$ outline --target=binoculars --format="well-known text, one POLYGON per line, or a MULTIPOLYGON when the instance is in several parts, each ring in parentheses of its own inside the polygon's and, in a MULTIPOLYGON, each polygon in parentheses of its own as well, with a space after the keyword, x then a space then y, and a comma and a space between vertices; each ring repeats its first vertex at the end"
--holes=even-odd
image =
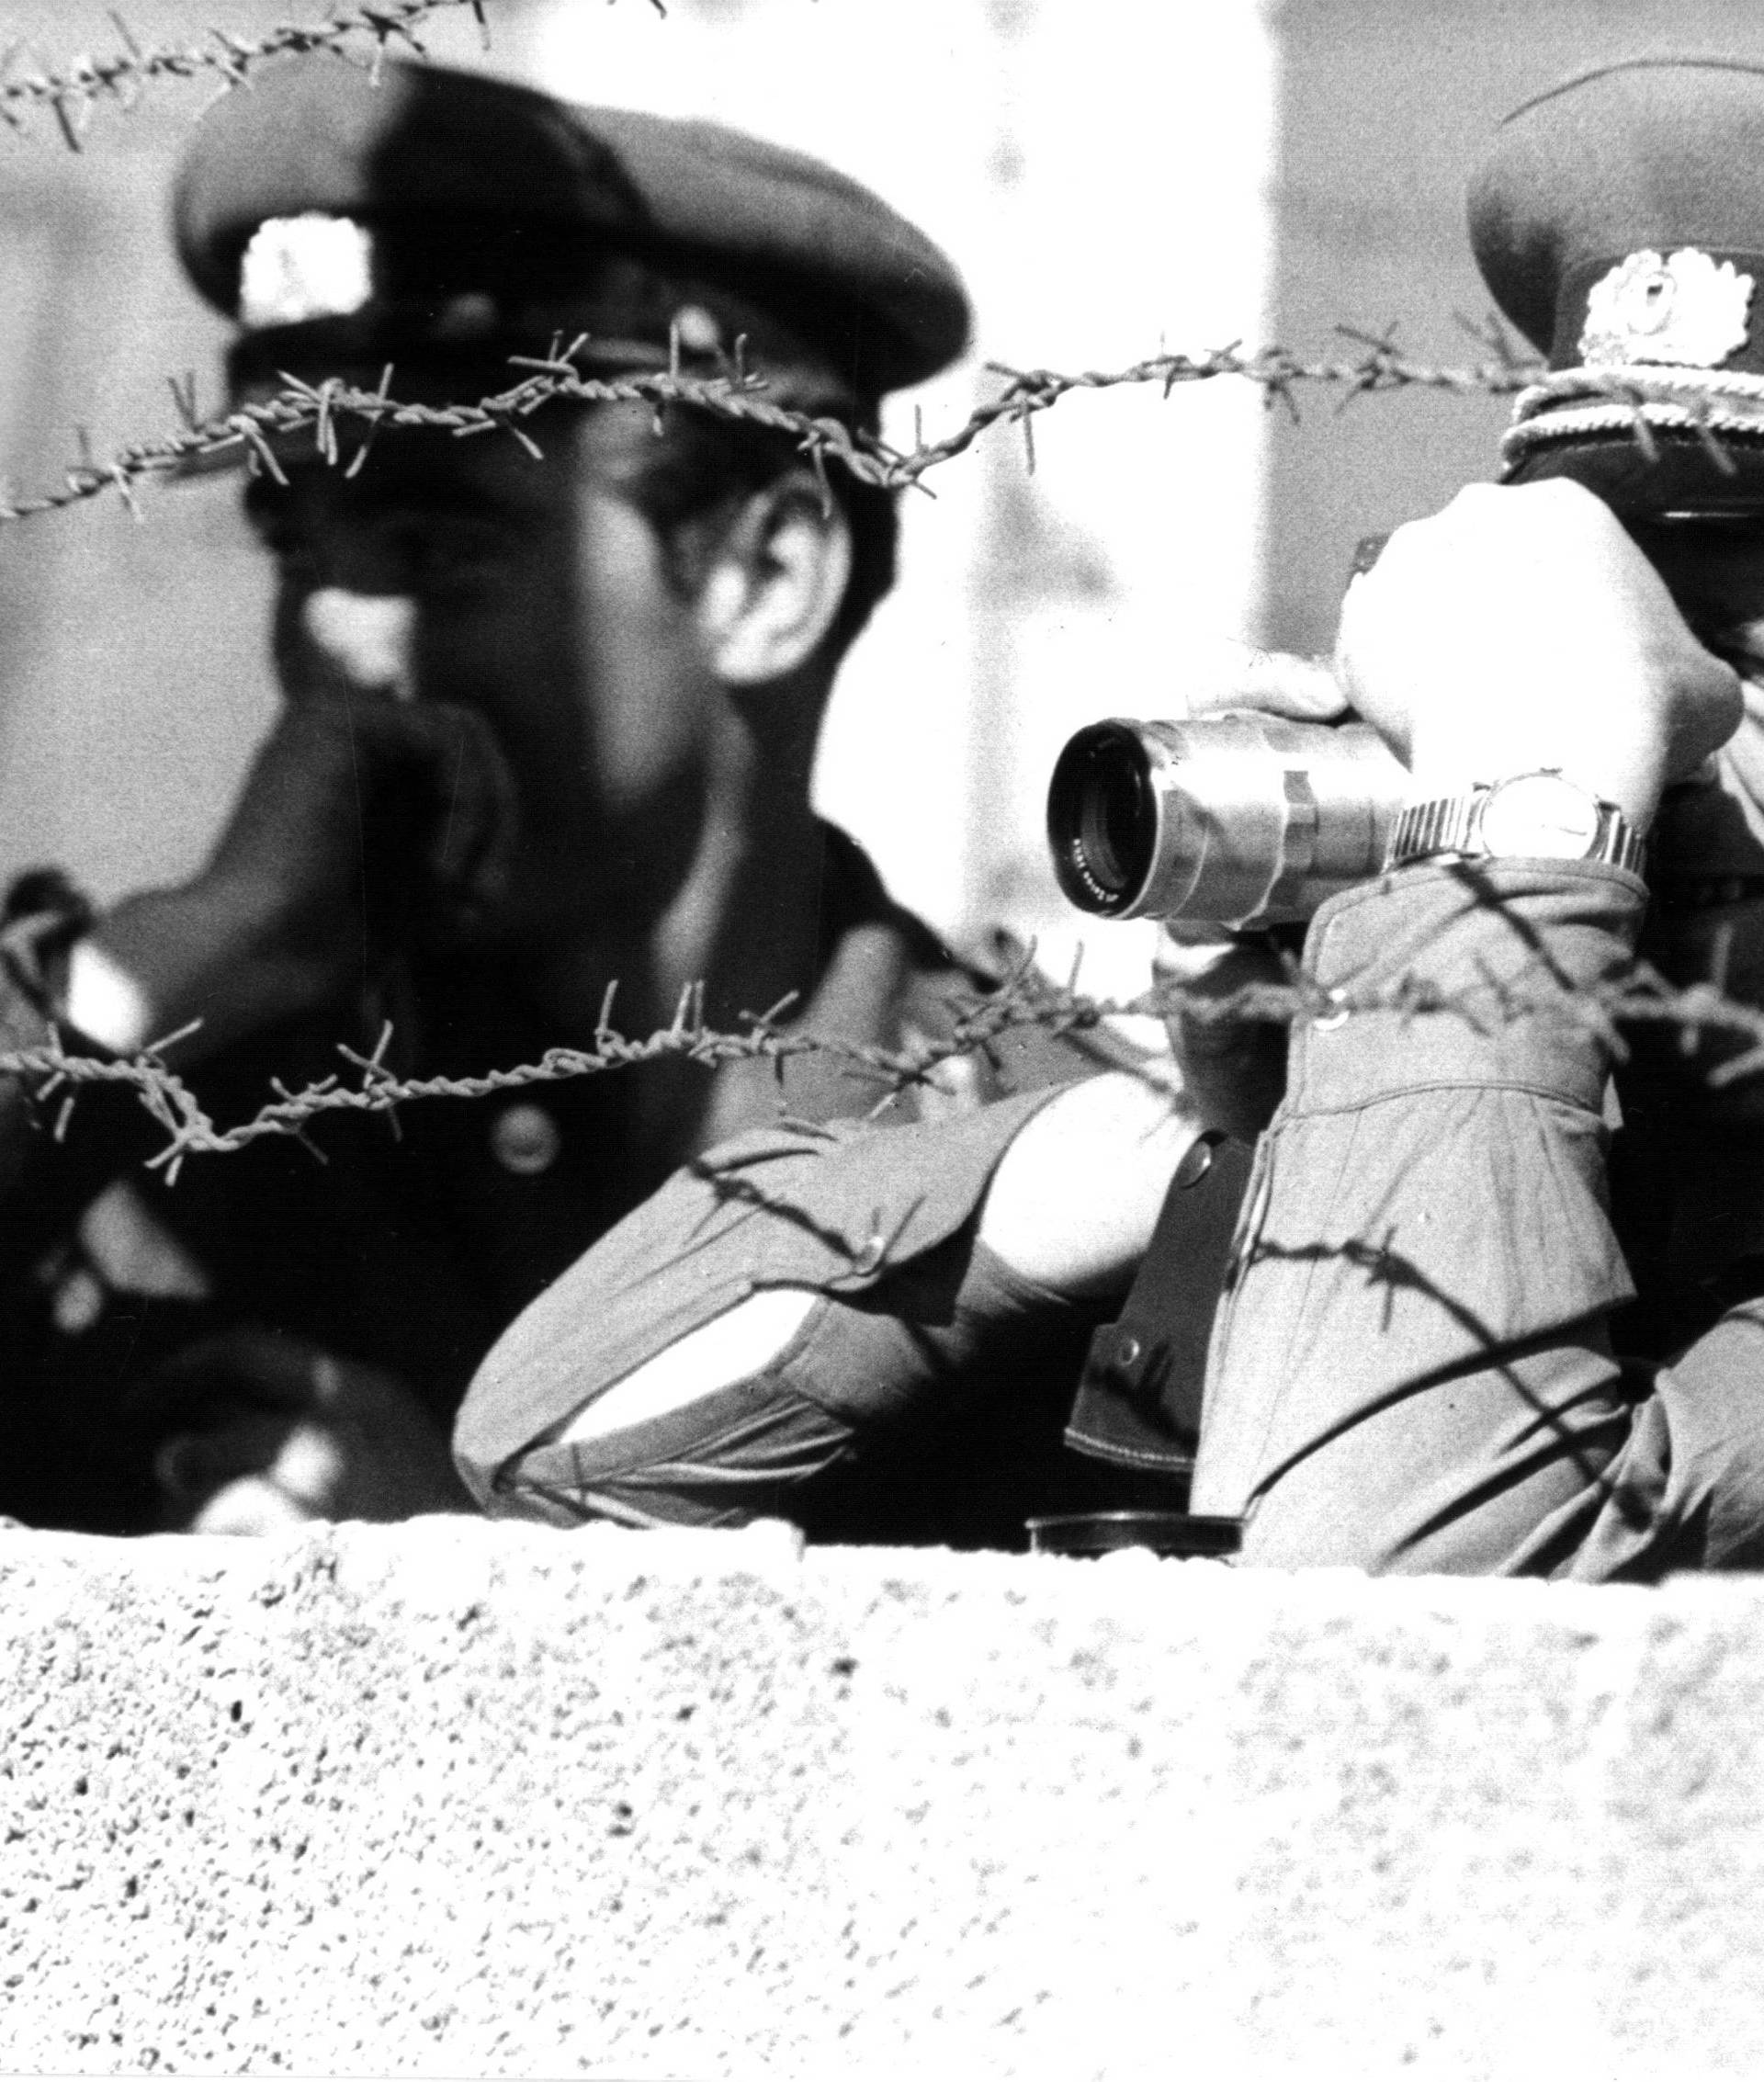
POLYGON ((1063 893, 1080 910, 1107 918, 1204 921, 1236 930, 1306 922, 1329 897, 1382 871, 1392 830, 1405 800, 1408 773, 1368 724, 1351 719, 1333 724, 1295 721, 1245 708, 1195 720, 1106 720, 1088 726, 1069 740, 1053 770, 1047 805, 1047 837, 1063 893))
MULTIPOLYGON (((1069 741, 1055 765, 1047 802, 1047 840, 1059 885, 1075 907, 1097 916, 1206 922, 1235 931, 1305 922, 1331 896, 1383 871, 1393 828, 1406 800, 1407 771, 1368 725, 1351 719, 1333 723, 1296 721, 1244 707, 1193 720, 1106 719, 1081 730, 1069 741)), ((1756 544, 1764 534, 1764 513, 1749 505, 1731 511, 1677 511, 1624 516, 1629 533, 1670 586, 1690 562, 1756 544)), ((1355 575, 1373 568, 1387 537, 1371 535, 1358 546, 1351 568, 1355 575)), ((1663 816, 1656 855, 1668 869, 1675 848, 1672 819, 1663 816)), ((1697 631, 1713 651, 1726 655, 1720 632, 1697 631)))

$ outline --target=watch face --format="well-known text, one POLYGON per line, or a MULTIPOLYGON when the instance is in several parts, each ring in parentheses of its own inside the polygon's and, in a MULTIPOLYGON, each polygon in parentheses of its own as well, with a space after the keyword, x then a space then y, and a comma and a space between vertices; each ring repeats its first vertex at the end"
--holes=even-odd
POLYGON ((1596 849, 1601 826, 1599 803, 1588 791, 1556 774, 1538 771, 1497 784, 1485 801, 1479 822, 1480 839, 1488 852, 1494 855, 1564 859, 1589 859, 1596 849))

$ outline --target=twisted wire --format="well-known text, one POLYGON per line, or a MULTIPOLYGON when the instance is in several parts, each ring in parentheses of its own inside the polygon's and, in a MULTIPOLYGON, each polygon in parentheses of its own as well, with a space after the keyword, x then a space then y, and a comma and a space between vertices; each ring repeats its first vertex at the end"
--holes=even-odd
POLYGON ((1549 1019, 1596 1033, 1621 1058, 1628 1053, 1623 1029, 1650 1024, 1677 1030, 1687 1055, 1709 1038, 1728 1044, 1733 1052, 1708 1077, 1713 1087, 1730 1087, 1764 1075, 1764 1009, 1730 997, 1717 982, 1672 987, 1645 963, 1567 991, 1544 964, 1521 978, 1491 978, 1451 994, 1407 971, 1382 982, 1326 990, 1295 966, 1283 982, 1250 984, 1216 998, 1168 981, 1125 1001, 1094 999, 1039 974, 1027 956, 995 990, 950 993, 950 1033, 898 1049, 782 1028, 788 1001, 727 1032, 705 1024, 700 985, 684 991, 672 1024, 632 1039, 610 1026, 610 990, 591 1047, 553 1047, 536 1061, 468 1076, 399 1076, 387 1067, 390 1026, 370 1055, 339 1044, 345 1071, 294 1089, 274 1083, 275 1097, 244 1121, 220 1126, 159 1052, 168 1042, 127 1058, 93 1057, 69 1048, 57 1034, 38 1047, 0 1051, 0 1077, 19 1079, 38 1103, 63 1095, 54 1132, 64 1135, 75 1099, 83 1089, 109 1084, 129 1089, 164 1133, 165 1142, 148 1161, 175 1180, 187 1157, 233 1153, 266 1137, 307 1138, 311 1124, 335 1113, 392 1115, 403 1104, 444 1099, 467 1100, 671 1059, 692 1061, 711 1071, 727 1063, 759 1058, 775 1063, 811 1055, 831 1058, 875 1091, 874 1116, 911 1088, 934 1084, 942 1064, 989 1051, 1009 1033, 1028 1028, 1082 1036, 1116 1019, 1183 1015, 1201 1022, 1340 1023, 1371 1014, 1453 1015, 1484 1033, 1522 1019, 1549 1019))
POLYGON ((427 17, 447 11, 469 10, 488 41, 485 0, 368 0, 368 4, 338 9, 320 23, 285 23, 257 37, 243 37, 212 26, 204 42, 144 47, 118 11, 109 14, 124 48, 107 56, 81 56, 55 69, 23 73, 15 70, 26 49, 24 39, 14 41, 0 56, 0 119, 21 130, 28 111, 46 106, 54 113, 64 143, 77 152, 96 106, 107 99, 130 108, 148 82, 217 75, 231 85, 248 84, 252 68, 278 56, 320 52, 347 56, 370 44, 376 69, 393 43, 424 55, 416 26, 427 17))
POLYGON ((424 428, 466 436, 500 431, 537 450, 525 423, 552 400, 688 405, 788 434, 820 470, 833 462, 865 483, 890 490, 915 486, 1001 422, 1019 424, 1028 440, 1033 420, 1075 392, 1155 385, 1167 399, 1178 387, 1229 377, 1248 381, 1296 412, 1295 390, 1305 384, 1341 389, 1347 398, 1416 388, 1457 394, 1512 394, 1535 380, 1535 368, 1507 361, 1456 368, 1414 361, 1379 342, 1357 357, 1306 361, 1278 347, 1244 355, 1235 345, 1192 354, 1163 352, 1121 369, 1065 372, 988 365, 1006 384, 947 435, 902 449, 831 417, 811 415, 769 400, 765 378, 738 359, 714 374, 695 375, 678 366, 614 377, 587 375, 574 359, 588 343, 580 340, 546 356, 511 356, 519 378, 503 390, 470 402, 429 404, 397 398, 390 367, 378 390, 332 379, 313 385, 285 374, 279 391, 210 418, 198 416, 189 388, 171 384, 185 426, 173 434, 130 444, 102 461, 86 455, 66 471, 62 487, 28 495, 0 492, 0 521, 16 520, 75 505, 111 490, 130 500, 137 483, 236 455, 279 477, 277 445, 311 435, 314 455, 353 471, 381 432, 424 428), (359 426, 365 438, 345 456, 341 429, 359 426))

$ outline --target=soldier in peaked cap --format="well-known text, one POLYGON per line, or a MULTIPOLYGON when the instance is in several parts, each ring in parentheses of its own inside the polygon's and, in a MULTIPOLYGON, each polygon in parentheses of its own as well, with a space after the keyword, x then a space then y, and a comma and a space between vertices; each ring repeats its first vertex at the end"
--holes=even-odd
POLYGON ((1509 115, 1471 187, 1468 216, 1476 260, 1503 311, 1548 358, 1549 374, 1521 396, 1502 449, 1504 481, 1527 483, 1559 475, 1589 486, 1618 512, 1756 513, 1764 495, 1764 68, 1738 61, 1636 61, 1602 69, 1540 95, 1509 115))
POLYGON ((1248 1560, 1645 1580, 1681 1567, 1757 1567, 1764 1558, 1764 1144, 1758 1083, 1710 1084, 1736 1041, 1583 1017, 1585 1002, 1641 952, 1680 982, 1715 979, 1754 1006, 1764 995, 1764 66, 1663 58, 1610 66, 1540 96, 1506 119, 1470 191, 1476 255, 1505 311, 1549 357, 1551 371, 1519 400, 1498 485, 1470 487, 1440 515, 1400 529, 1345 597, 1337 662, 1346 696, 1409 765, 1412 809, 1399 820, 1385 877, 1323 908, 1306 951, 1320 988, 1365 988, 1406 970, 1447 1002, 1481 1003, 1493 979, 1504 1018, 1350 1019, 1296 1038, 1284 1103, 1264 1147, 1265 1193, 1217 1338, 1195 1508, 1248 1511, 1248 1560))
MULTIPOLYGON (((1534 97, 1509 115, 1470 187, 1468 216, 1476 260, 1503 311, 1548 358, 1549 373, 1520 396, 1501 447, 1502 481, 1515 486, 1563 479, 1587 487, 1626 520, 1695 631, 1749 683, 1764 670, 1764 66, 1728 59, 1642 59, 1600 69, 1534 97)), ((1677 942, 1651 949, 1674 975, 1708 975, 1714 894, 1731 902, 1764 890, 1764 739, 1755 723, 1764 703, 1747 694, 1747 721, 1720 750, 1699 786, 1675 788, 1655 846, 1651 883, 1668 901, 1656 910, 1656 941, 1668 905, 1677 942)))
MULTIPOLYGON (((885 1047, 946 1029, 949 992, 981 981, 888 897, 860 850, 810 809, 809 761, 836 663, 894 574, 891 499, 833 473, 831 501, 789 437, 684 408, 555 403, 524 424, 538 445, 402 432, 332 468, 305 440, 250 479, 244 506, 277 569, 273 652, 286 704, 208 865, 192 880, 83 920, 40 879, 17 893, 6 945, 16 1037, 55 1021, 95 1045, 124 1049, 199 1019, 173 1058, 220 1120, 335 1069, 339 1041, 371 1052, 387 1021, 393 1071, 461 1077, 595 1044, 612 984, 622 1032, 667 1026, 691 984, 711 1025, 787 1002, 792 1026, 885 1047)), ((325 1119, 310 1131, 327 1164, 285 1141, 191 1164, 171 1192, 133 1168, 153 1144, 130 1107, 83 1103, 59 1154, 21 1133, 23 1099, 12 1097, 3 1506, 29 1521, 119 1530, 159 1523, 244 1527, 306 1514, 392 1516, 465 1499, 447 1460, 447 1428, 474 1365, 511 1317, 679 1165, 743 1127, 864 1111, 874 1092, 808 1055, 785 1064, 662 1065, 521 1089, 492 1103, 412 1106, 395 1140, 382 1121, 325 1119)), ((176 246, 196 288, 236 324, 229 381, 239 401, 300 378, 378 380, 390 362, 400 395, 469 401, 510 383, 509 356, 573 340, 584 372, 725 371, 742 355, 775 402, 865 426, 884 393, 944 368, 967 339, 967 300, 945 257, 876 197, 820 164, 710 124, 568 106, 530 90, 433 66, 389 66, 377 85, 352 65, 317 57, 266 70, 201 120, 175 186, 176 246)), ((982 1071, 962 1104, 1073 1070, 1074 1056, 1025 1044, 982 1071)), ((958 1485, 970 1508, 987 1505, 989 1473, 969 1464, 958 1485)), ((968 1152, 970 1205, 997 1154, 968 1152)), ((901 1478, 932 1509, 938 1488, 920 1468, 901 1478)))

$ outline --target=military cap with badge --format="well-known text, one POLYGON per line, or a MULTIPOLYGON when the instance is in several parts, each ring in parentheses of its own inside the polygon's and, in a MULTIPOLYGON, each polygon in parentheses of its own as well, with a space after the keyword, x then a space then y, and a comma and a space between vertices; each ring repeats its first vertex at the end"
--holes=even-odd
POLYGON ((1713 627, 1696 612, 1697 570, 1764 561, 1764 63, 1726 56, 1639 57, 1585 73, 1530 99, 1505 118, 1468 194, 1471 240, 1481 272, 1507 316, 1548 356, 1549 373, 1520 395, 1501 447, 1501 481, 1521 484, 1566 477, 1594 491, 1618 513, 1674 588, 1701 639, 1740 670, 1749 718, 1696 784, 1671 791, 1656 831, 1655 900, 1676 911, 1697 911, 1764 893, 1764 695, 1754 685, 1763 666, 1738 627, 1713 627))
POLYGON ((1534 96, 1506 117, 1469 192, 1469 224, 1476 262, 1503 311, 1548 358, 1549 374, 1521 395, 1501 449, 1504 481, 1524 482, 1563 474, 1588 485, 1620 511, 1751 509, 1764 500, 1764 65, 1724 58, 1639 58, 1589 72, 1534 96))
POLYGON ((959 277, 939 248, 868 189, 815 159, 709 121, 573 105, 507 81, 428 63, 388 63, 377 77, 330 55, 312 55, 266 68, 211 108, 197 130, 176 184, 173 216, 178 255, 204 299, 240 327, 230 367, 236 396, 262 394, 286 368, 505 356, 581 339, 576 359, 587 373, 666 368, 676 352, 689 372, 727 373, 739 340, 771 402, 861 424, 873 421, 880 396, 935 374, 964 349, 970 316, 959 277))

